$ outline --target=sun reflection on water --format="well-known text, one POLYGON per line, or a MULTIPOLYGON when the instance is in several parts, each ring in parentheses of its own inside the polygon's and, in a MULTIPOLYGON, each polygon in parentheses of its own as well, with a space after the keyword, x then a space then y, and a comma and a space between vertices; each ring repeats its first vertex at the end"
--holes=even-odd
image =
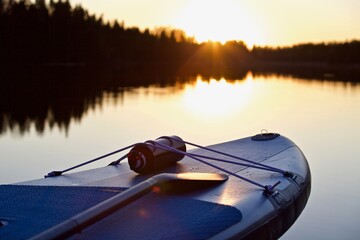
POLYGON ((186 111, 190 112, 191 114, 202 118, 206 117, 217 118, 226 118, 230 116, 235 112, 238 112, 242 110, 246 107, 246 103, 250 100, 253 91, 252 84, 252 75, 248 74, 244 81, 231 81, 224 78, 217 80, 213 78, 207 81, 200 76, 199 75, 194 83, 185 85, 182 103, 186 111))

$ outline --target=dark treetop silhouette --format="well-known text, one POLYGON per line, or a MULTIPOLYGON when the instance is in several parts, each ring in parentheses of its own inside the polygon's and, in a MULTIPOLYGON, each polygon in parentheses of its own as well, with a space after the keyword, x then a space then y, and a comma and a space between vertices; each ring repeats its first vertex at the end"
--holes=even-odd
POLYGON ((112 23, 105 21, 100 17, 90 14, 79 5, 72 7, 68 1, 60 0, 56 2, 52 0, 47 4, 44 0, 36 0, 34 4, 29 0, 0 0, 0 53, 0 60, 2 64, 55 64, 62 65, 103 64, 117 66, 127 66, 136 64, 147 65, 170 65, 177 71, 191 68, 198 69, 203 65, 205 70, 210 67, 220 71, 234 70, 240 67, 253 67, 259 65, 270 65, 275 62, 284 64, 307 63, 312 65, 327 64, 349 64, 360 63, 360 41, 355 41, 340 43, 301 44, 290 47, 275 48, 267 47, 255 47, 250 51, 243 41, 230 41, 223 45, 211 42, 199 44, 189 37, 181 30, 162 28, 140 31, 137 27, 125 28, 124 23, 120 24, 116 21, 112 23))

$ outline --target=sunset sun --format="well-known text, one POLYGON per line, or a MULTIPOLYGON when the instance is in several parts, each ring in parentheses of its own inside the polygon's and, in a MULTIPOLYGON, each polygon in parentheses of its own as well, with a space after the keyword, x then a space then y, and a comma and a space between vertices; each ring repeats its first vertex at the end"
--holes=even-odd
POLYGON ((194 36, 198 42, 211 41, 218 41, 223 43, 229 40, 243 40, 247 45, 251 46, 255 43, 263 42, 263 33, 259 27, 257 22, 253 19, 245 7, 238 2, 231 0, 218 1, 208 0, 197 0, 191 2, 191 5, 185 6, 179 14, 176 20, 176 26, 184 30, 190 36, 194 36))

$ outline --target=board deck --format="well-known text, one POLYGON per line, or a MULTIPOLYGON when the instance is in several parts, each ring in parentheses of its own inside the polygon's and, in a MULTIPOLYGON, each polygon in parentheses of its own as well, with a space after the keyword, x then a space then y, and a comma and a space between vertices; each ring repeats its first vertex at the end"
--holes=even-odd
MULTIPOLYGON (((91 236, 94 240, 104 238, 108 239, 129 238, 145 239, 152 238, 164 239, 176 236, 180 236, 187 239, 208 239, 250 238, 261 237, 265 239, 275 239, 281 236, 295 221, 305 206, 310 193, 311 181, 310 171, 306 158, 300 149, 288 138, 281 136, 268 140, 256 141, 250 137, 208 146, 209 148, 295 173, 291 178, 278 173, 211 160, 206 161, 223 168, 230 172, 260 183, 264 185, 273 185, 280 181, 276 186, 273 194, 265 194, 261 188, 230 174, 228 180, 222 183, 212 185, 184 191, 166 191, 160 188, 156 188, 84 229, 72 238, 86 239, 91 236)), ((71 197, 61 203, 61 198, 57 197, 55 189, 69 189, 64 192, 71 191, 100 190, 101 193, 93 193, 95 199, 99 199, 79 208, 79 211, 72 212, 47 226, 35 230, 26 237, 31 237, 61 222, 65 219, 101 202, 104 198, 97 198, 104 192, 108 194, 105 198, 109 198, 163 172, 170 173, 223 173, 219 170, 186 156, 180 162, 159 172, 146 175, 140 175, 130 170, 127 162, 122 162, 118 165, 65 174, 56 177, 46 178, 0 186, 0 191, 5 191, 5 187, 32 188, 29 194, 36 189, 44 194, 52 191, 42 200, 47 201, 59 200, 58 204, 63 206, 65 214, 71 197)), ((187 152, 235 161, 233 158, 197 148, 187 152)), ((17 225, 17 218, 13 220, 2 220, 9 222, 8 226, 0 227, 0 239, 6 230, 13 224, 17 225)), ((0 219, 11 219, 0 212, 0 219)), ((90 192, 88 197, 82 201, 92 198, 90 192)), ((185 186, 175 186, 180 189, 185 186)), ((0 207, 5 204, 1 202, 0 207)), ((181 183, 185 185, 190 183, 181 183)))

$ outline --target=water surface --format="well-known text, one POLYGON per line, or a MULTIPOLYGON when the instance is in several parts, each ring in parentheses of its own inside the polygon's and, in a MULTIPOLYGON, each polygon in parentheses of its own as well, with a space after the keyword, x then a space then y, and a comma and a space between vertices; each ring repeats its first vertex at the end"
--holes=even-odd
MULTIPOLYGON (((215 78, 196 76, 185 79, 174 78, 171 84, 150 84, 108 89, 82 96, 73 93, 76 97, 68 98, 62 94, 63 98, 52 100, 54 93, 47 96, 37 93, 32 99, 31 94, 18 103, 12 99, 9 104, 3 104, 2 125, 0 136, 0 183, 9 183, 43 177, 49 171, 60 170, 135 142, 156 138, 163 135, 175 134, 187 140, 204 145, 212 144, 257 134, 263 129, 285 135, 298 144, 308 159, 312 174, 312 191, 308 204, 298 220, 281 239, 357 239, 360 234, 360 186, 359 164, 360 156, 360 85, 333 81, 313 80, 278 75, 256 76, 249 73, 243 78, 215 78), (52 99, 45 103, 45 99, 52 99)), ((114 159, 109 159, 95 164, 89 167, 104 166, 114 159)), ((18 97, 28 96, 26 92, 21 92, 18 97)), ((50 87, 47 91, 56 91, 50 87)))

